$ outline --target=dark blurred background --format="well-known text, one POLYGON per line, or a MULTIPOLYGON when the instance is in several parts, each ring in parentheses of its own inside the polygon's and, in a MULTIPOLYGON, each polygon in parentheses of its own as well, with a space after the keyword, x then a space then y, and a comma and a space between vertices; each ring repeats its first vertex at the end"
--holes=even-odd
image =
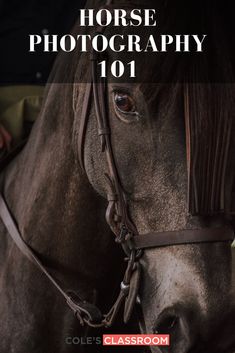
POLYGON ((79 9, 84 7, 86 0, 0 0, 0 85, 17 84, 45 84, 50 72, 57 53, 43 53, 42 47, 37 49, 36 53, 29 53, 29 34, 57 34, 61 35, 69 33, 77 18, 79 13, 79 9))

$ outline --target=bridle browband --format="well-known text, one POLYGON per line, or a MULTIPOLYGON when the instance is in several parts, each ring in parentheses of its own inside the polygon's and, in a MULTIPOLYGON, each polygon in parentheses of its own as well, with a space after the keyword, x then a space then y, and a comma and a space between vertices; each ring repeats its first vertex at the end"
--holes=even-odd
MULTIPOLYGON (((145 249, 184 244, 209 243, 212 242, 231 242, 235 239, 233 230, 227 227, 211 229, 210 228, 164 232, 153 232, 148 234, 140 235, 134 223, 129 215, 127 199, 121 184, 112 148, 111 133, 109 126, 108 98, 107 89, 107 82, 99 78, 97 74, 97 62, 100 56, 93 51, 91 57, 91 82, 87 83, 83 103, 78 140, 78 155, 80 164, 85 173, 84 156, 84 149, 86 134, 86 130, 92 106, 92 99, 93 97, 96 118, 97 122, 97 130, 101 143, 101 150, 105 154, 108 168, 105 174, 109 191, 107 197, 108 204, 106 212, 106 220, 115 235, 115 239, 117 243, 121 244, 126 255, 127 266, 118 297, 114 304, 106 315, 102 315, 99 309, 94 305, 83 300, 76 295, 67 292, 61 287, 57 281, 48 271, 34 250, 23 240, 16 222, 8 207, 4 198, 0 193, 0 216, 5 226, 15 243, 23 254, 42 271, 64 298, 69 307, 71 308, 82 325, 86 324, 91 327, 110 327, 113 323, 124 303, 124 320, 125 324, 129 320, 138 295, 140 280, 140 259, 144 250, 145 249)), ((101 33, 102 29, 97 33, 101 33)))

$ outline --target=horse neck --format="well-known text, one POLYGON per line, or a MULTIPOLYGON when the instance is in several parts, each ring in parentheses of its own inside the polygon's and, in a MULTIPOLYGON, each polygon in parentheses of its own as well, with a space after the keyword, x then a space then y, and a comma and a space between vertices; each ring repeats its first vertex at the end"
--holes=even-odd
MULTIPOLYGON (((80 172, 72 146, 73 119, 72 114, 72 85, 52 85, 49 89, 42 113, 35 125, 26 147, 21 154, 5 172, 4 194, 8 204, 17 221, 21 233, 24 239, 49 262, 62 276, 74 274, 77 282, 78 272, 85 271, 91 283, 97 281, 99 272, 102 273, 113 253, 110 249, 113 245, 113 240, 109 233, 104 218, 98 217, 97 209, 104 209, 103 201, 93 191, 85 176, 80 172)), ((74 279, 70 278, 74 286, 74 279)))

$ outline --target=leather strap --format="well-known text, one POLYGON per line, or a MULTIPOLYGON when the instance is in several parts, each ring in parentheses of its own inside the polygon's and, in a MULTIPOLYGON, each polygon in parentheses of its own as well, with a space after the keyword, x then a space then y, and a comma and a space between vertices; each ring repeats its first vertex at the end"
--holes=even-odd
POLYGON ((142 249, 153 248, 167 246, 199 243, 222 242, 229 242, 234 240, 234 234, 233 230, 228 227, 222 228, 206 228, 202 229, 188 230, 161 232, 155 232, 139 236, 133 237, 132 241, 133 247, 135 250, 142 249))
POLYGON ((102 315, 98 308, 97 308, 92 304, 86 302, 77 297, 76 299, 72 296, 68 295, 62 288, 55 279, 48 271, 34 251, 24 240, 21 235, 15 222, 2 195, 0 193, 0 216, 8 232, 19 249, 41 272, 43 272, 50 281, 56 288, 66 300, 66 302, 73 311, 75 315, 79 320, 82 326, 86 321, 99 322, 102 320, 102 315))
MULTIPOLYGON (((94 101, 94 106, 97 123, 97 130, 101 145, 101 150, 105 153, 108 170, 106 175, 110 189, 107 199, 109 201, 106 214, 106 219, 117 238, 118 238, 124 226, 126 230, 126 234, 136 235, 137 233, 136 227, 130 218, 128 212, 128 208, 125 196, 120 179, 112 147, 111 136, 111 132, 109 126, 109 113, 107 107, 109 106, 107 84, 107 80, 100 78, 97 72, 97 63, 100 57, 93 49, 91 56, 92 72, 92 89, 94 101)), ((129 255, 130 251, 122 241, 124 251, 129 255)), ((103 27, 100 31, 104 31, 103 27)))
POLYGON ((84 158, 84 150, 85 140, 87 125, 89 114, 91 103, 92 87, 92 83, 87 83, 84 98, 81 116, 80 119, 80 123, 78 139, 78 157, 81 168, 85 171, 84 158))
MULTIPOLYGON (((1 193, 0 194, 0 217, 12 239, 22 253, 43 273, 44 273, 49 280, 64 298, 67 304, 72 310, 82 326, 87 325, 94 328, 103 327, 110 327, 115 320, 127 296, 129 297, 130 283, 133 282, 132 277, 136 270, 136 265, 135 260, 137 259, 135 250, 132 249, 123 281, 121 284, 120 292, 118 297, 108 313, 109 314, 103 315, 97 307, 93 304, 80 299, 78 295, 71 292, 67 292, 59 285, 57 281, 49 272, 43 264, 33 249, 25 242, 20 233, 17 225, 1 193)), ((126 305, 128 312, 131 312, 131 308, 133 307, 133 299, 126 302, 129 303, 126 305)), ((134 282, 138 288, 140 278, 139 276, 134 282)))

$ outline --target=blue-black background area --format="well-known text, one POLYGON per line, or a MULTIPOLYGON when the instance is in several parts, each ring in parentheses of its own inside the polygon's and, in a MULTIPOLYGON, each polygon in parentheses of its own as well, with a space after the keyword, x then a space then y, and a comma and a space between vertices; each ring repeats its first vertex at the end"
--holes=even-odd
POLYGON ((37 55, 32 55, 29 51, 29 34, 41 34, 45 33, 62 35, 63 34, 69 33, 79 14, 79 9, 84 7, 86 0, 0 0, 0 84, 4 85, 11 84, 43 84, 46 82, 52 67, 56 53, 43 53, 43 47, 37 49, 37 55))

